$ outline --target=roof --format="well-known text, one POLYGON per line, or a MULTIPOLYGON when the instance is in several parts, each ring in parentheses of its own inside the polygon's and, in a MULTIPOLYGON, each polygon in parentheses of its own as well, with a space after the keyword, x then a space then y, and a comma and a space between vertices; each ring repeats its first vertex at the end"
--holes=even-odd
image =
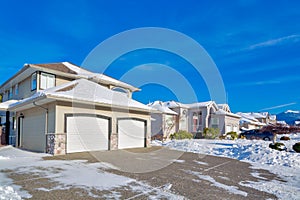
POLYGON ((222 109, 220 109, 216 111, 215 114, 218 115, 225 115, 237 118, 241 118, 241 116, 233 113, 228 112, 222 109))
POLYGON ((18 102, 18 100, 10 100, 0 103, 0 111, 6 111, 10 106, 11 105, 18 102))
POLYGON ((114 91, 107 88, 91 81, 84 79, 79 79, 68 83, 38 92, 32 96, 10 105, 11 108, 25 104, 41 97, 48 98, 58 99, 72 102, 75 101, 79 101, 85 103, 92 104, 90 103, 100 104, 104 106, 113 107, 119 107, 131 109, 136 109, 146 111, 150 111, 149 107, 141 103, 130 98, 125 94, 120 92, 114 91))
POLYGON ((34 64, 25 64, 24 67, 13 76, 4 83, 3 83, 1 87, 5 85, 15 78, 19 77, 19 78, 18 82, 26 78, 32 73, 39 70, 44 71, 50 73, 54 73, 57 75, 66 76, 73 79, 78 79, 83 78, 91 80, 97 83, 101 83, 107 85, 113 85, 117 87, 123 87, 132 91, 139 91, 140 89, 135 87, 131 85, 115 79, 106 75, 89 71, 69 62, 61 62, 60 63, 56 63, 34 64), (24 76, 24 71, 28 72, 27 76, 24 76))
POLYGON ((192 108, 196 108, 205 107, 210 106, 208 105, 215 103, 212 101, 208 101, 204 102, 200 102, 189 104, 185 104, 187 107, 192 108))
POLYGON ((159 101, 156 101, 148 104, 149 107, 157 110, 160 111, 165 114, 178 115, 178 114, 167 107, 163 102, 159 101))
POLYGON ((165 104, 164 105, 168 107, 169 108, 178 108, 179 107, 188 108, 187 105, 177 102, 173 101, 167 101, 163 103, 165 104))
POLYGON ((65 65, 66 61, 65 63, 55 63, 39 64, 30 64, 28 65, 35 67, 33 66, 37 66, 50 69, 53 70, 62 72, 72 74, 79 74, 74 70, 73 70, 69 67, 65 65))

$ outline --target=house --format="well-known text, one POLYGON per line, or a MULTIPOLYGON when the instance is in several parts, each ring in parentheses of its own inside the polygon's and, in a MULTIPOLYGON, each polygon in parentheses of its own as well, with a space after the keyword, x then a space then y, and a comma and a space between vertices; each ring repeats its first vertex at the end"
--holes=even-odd
POLYGON ((161 139, 165 140, 170 138, 170 135, 176 132, 176 119, 177 113, 168 108, 163 102, 159 101, 154 102, 147 105, 153 110, 156 110, 160 112, 152 112, 151 115, 152 120, 151 125, 152 136, 156 139, 161 139))
POLYGON ((177 113, 176 118, 175 132, 182 130, 190 132, 194 134, 195 137, 198 134, 203 132, 205 128, 216 128, 220 130, 220 134, 224 134, 228 132, 234 131, 239 132, 239 122, 240 116, 234 114, 230 112, 230 109, 228 105, 217 105, 214 101, 200 102, 195 103, 191 104, 183 104, 178 102, 172 101, 167 101, 162 104, 166 106, 172 110, 177 113), (223 109, 219 108, 222 107, 223 109))
POLYGON ((2 103, 0 103, 1 115, 1 122, 4 127, 4 131, 6 136, 6 143, 16 145, 14 146, 34 151, 51 153, 56 155, 61 154, 86 151, 107 150, 141 147, 145 147, 149 145, 151 128, 150 113, 149 107, 132 99, 132 93, 140 89, 102 74, 94 73, 68 62, 61 63, 37 64, 25 64, 23 68, 1 85, 0 91, 2 103))
MULTIPOLYGON (((253 113, 246 113, 238 112, 237 115, 241 116, 240 121, 240 129, 243 130, 248 130, 259 129, 266 125, 266 124, 261 122, 255 117, 256 115, 251 114, 253 113)), ((260 116, 261 118, 261 115, 260 116)))
POLYGON ((243 129, 248 130, 255 129, 259 129, 267 125, 276 125, 276 115, 271 115, 270 113, 266 112, 250 112, 246 113, 238 112, 240 113, 236 113, 241 116, 240 127, 243 129))

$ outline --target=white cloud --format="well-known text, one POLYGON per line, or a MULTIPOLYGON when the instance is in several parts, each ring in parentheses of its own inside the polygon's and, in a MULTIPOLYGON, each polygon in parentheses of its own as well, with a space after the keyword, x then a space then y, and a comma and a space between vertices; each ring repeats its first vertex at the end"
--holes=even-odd
POLYGON ((275 106, 262 109, 259 111, 273 110, 274 109, 281 108, 293 105, 298 104, 295 102, 291 102, 293 103, 289 103, 275 106))
POLYGON ((269 40, 259 43, 252 45, 247 48, 247 50, 252 50, 254 49, 266 47, 280 45, 287 42, 296 42, 300 41, 300 35, 291 35, 287 36, 275 39, 269 40))

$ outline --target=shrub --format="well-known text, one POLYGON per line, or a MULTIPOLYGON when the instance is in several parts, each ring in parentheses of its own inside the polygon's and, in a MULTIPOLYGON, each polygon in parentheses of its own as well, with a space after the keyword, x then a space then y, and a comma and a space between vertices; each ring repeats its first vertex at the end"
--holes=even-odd
POLYGON ((280 139, 280 140, 284 140, 285 141, 290 140, 290 138, 286 136, 282 136, 280 139))
POLYGON ((298 153, 300 153, 300 142, 296 143, 293 145, 293 150, 298 153))
POLYGON ((287 149, 283 143, 277 143, 279 142, 273 144, 273 143, 268 144, 270 145, 268 146, 272 149, 278 150, 281 151, 287 150, 287 149))
POLYGON ((170 139, 178 139, 176 140, 180 139, 178 140, 183 139, 191 139, 193 138, 193 134, 186 131, 178 130, 180 131, 176 132, 175 133, 170 135, 170 139))
POLYGON ((219 139, 222 139, 220 140, 225 139, 226 139, 226 136, 225 135, 221 135, 220 137, 219 135, 219 139))
POLYGON ((229 132, 225 135, 228 136, 232 137, 231 138, 231 140, 236 140, 238 138, 238 134, 237 133, 232 131, 233 132, 229 132))
POLYGON ((217 128, 205 128, 203 134, 204 137, 208 139, 215 139, 219 134, 219 129, 217 128))

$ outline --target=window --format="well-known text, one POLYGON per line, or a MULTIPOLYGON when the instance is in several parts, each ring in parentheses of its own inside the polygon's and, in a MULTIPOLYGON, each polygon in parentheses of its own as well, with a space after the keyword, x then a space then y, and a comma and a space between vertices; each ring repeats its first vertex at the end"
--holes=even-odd
POLYGON ((13 89, 11 87, 8 92, 8 98, 9 100, 12 99, 13 95, 13 89))
POLYGON ((123 93, 127 95, 129 98, 129 91, 123 88, 119 87, 115 87, 111 90, 118 92, 123 93))
POLYGON ((41 73, 40 89, 47 89, 55 86, 55 75, 45 73, 41 73))
POLYGON ((3 102, 3 94, 0 94, 0 102, 3 102))
POLYGON ((32 91, 37 89, 37 75, 35 72, 33 75, 32 73, 31 80, 31 89, 32 91))
POLYGON ((218 128, 219 126, 219 118, 211 118, 211 127, 214 128, 218 128))
POLYGON ((18 84, 16 84, 15 87, 15 95, 18 95, 19 91, 18 84))

